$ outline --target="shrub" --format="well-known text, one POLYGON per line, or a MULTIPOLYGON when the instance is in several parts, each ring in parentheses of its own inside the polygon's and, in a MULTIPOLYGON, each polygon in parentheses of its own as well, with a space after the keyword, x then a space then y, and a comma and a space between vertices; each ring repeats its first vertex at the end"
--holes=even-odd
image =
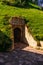
POLYGON ((7 51, 10 47, 11 49, 12 41, 7 35, 6 35, 1 31, 0 32, 0 51, 7 51))
POLYGON ((13 5, 21 7, 26 5, 27 7, 29 0, 10 0, 12 1, 8 0, 3 0, 3 4, 4 2, 5 4, 15 6, 13 5))
POLYGON ((10 36, 10 31, 9 33, 10 29, 9 31, 10 26, 9 28, 9 22, 8 21, 10 17, 7 15, 6 14, 3 18, 3 20, 1 20, 0 25, 1 23, 0 28, 1 28, 0 33, 0 51, 5 51, 7 50, 11 47, 12 43, 12 39, 11 41, 9 34, 10 36))

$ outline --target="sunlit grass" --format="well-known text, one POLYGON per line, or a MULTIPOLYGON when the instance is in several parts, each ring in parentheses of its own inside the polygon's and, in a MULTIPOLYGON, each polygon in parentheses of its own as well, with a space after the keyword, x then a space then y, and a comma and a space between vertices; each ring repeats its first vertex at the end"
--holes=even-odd
MULTIPOLYGON (((3 22, 7 22, 6 23, 10 20, 8 18, 8 21, 4 20, 5 15, 9 16, 10 17, 15 16, 19 16, 23 17, 27 20, 29 21, 25 24, 29 25, 27 26, 31 28, 30 29, 34 37, 39 40, 43 40, 43 11, 39 10, 35 8, 20 8, 12 6, 4 5, 6 4, 2 5, 0 1, 0 30, 4 32, 6 35, 10 36, 11 32, 11 28, 8 26, 11 24, 8 24, 4 25, 3 22)), ((33 4, 33 6, 34 6, 34 5, 33 4)))

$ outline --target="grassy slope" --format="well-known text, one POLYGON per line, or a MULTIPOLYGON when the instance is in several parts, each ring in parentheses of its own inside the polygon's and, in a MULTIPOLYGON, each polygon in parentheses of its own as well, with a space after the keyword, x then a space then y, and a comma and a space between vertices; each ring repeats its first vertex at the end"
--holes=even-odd
MULTIPOLYGON (((0 3, 0 30, 9 37, 11 36, 11 28, 10 28, 10 24, 8 23, 8 21, 4 20, 5 15, 7 14, 7 15, 12 17, 12 16, 22 16, 26 18, 26 20, 28 20, 27 24, 30 28, 33 35, 36 38, 37 37, 39 40, 43 40, 43 11, 40 11, 41 10, 35 9, 35 8, 29 8, 29 9, 26 9, 26 8, 17 8, 18 7, 8 6, 8 5, 3 5, 0 3), (3 22, 5 22, 3 23, 3 22), (4 24, 4 23, 6 23, 4 24)), ((9 20, 9 19, 8 19, 9 20)))

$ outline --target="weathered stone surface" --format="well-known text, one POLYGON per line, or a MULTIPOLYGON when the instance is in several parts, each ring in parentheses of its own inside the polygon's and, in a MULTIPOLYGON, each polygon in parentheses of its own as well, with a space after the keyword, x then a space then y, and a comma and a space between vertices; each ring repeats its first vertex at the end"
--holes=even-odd
MULTIPOLYGON (((17 49, 11 52, 3 54, 5 53, 1 53, 2 55, 0 58, 0 65, 36 65, 40 64, 38 65, 43 65, 43 54, 36 53, 24 50, 17 50, 17 49)), ((33 49, 33 51, 34 51, 34 50, 33 49)))
POLYGON ((8 62, 9 63, 4 64, 7 65, 12 65, 12 64, 8 62))
POLYGON ((8 55, 5 55, 4 58, 8 58, 8 55))
POLYGON ((0 63, 0 65, 6 65, 4 63, 0 63))
POLYGON ((12 29, 12 38, 11 36, 12 42, 12 49, 15 49, 15 42, 19 42, 17 41, 22 42, 20 41, 24 42, 25 34, 25 23, 24 19, 23 19, 20 17, 12 17, 10 21, 10 22, 12 29))
POLYGON ((25 37, 27 41, 27 42, 31 47, 36 48, 37 47, 37 43, 36 39, 35 41, 33 37, 28 30, 27 26, 25 26, 25 37))
POLYGON ((4 63, 5 62, 3 58, 0 58, 0 63, 4 63))

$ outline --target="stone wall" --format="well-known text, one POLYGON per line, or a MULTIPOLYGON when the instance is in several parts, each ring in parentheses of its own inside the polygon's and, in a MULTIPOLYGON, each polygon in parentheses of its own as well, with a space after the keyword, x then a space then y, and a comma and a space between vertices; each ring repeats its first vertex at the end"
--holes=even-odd
POLYGON ((25 27, 25 42, 27 42, 29 46, 36 48, 37 46, 37 41, 35 40, 34 39, 30 33, 29 31, 28 33, 28 29, 26 25, 25 27))

